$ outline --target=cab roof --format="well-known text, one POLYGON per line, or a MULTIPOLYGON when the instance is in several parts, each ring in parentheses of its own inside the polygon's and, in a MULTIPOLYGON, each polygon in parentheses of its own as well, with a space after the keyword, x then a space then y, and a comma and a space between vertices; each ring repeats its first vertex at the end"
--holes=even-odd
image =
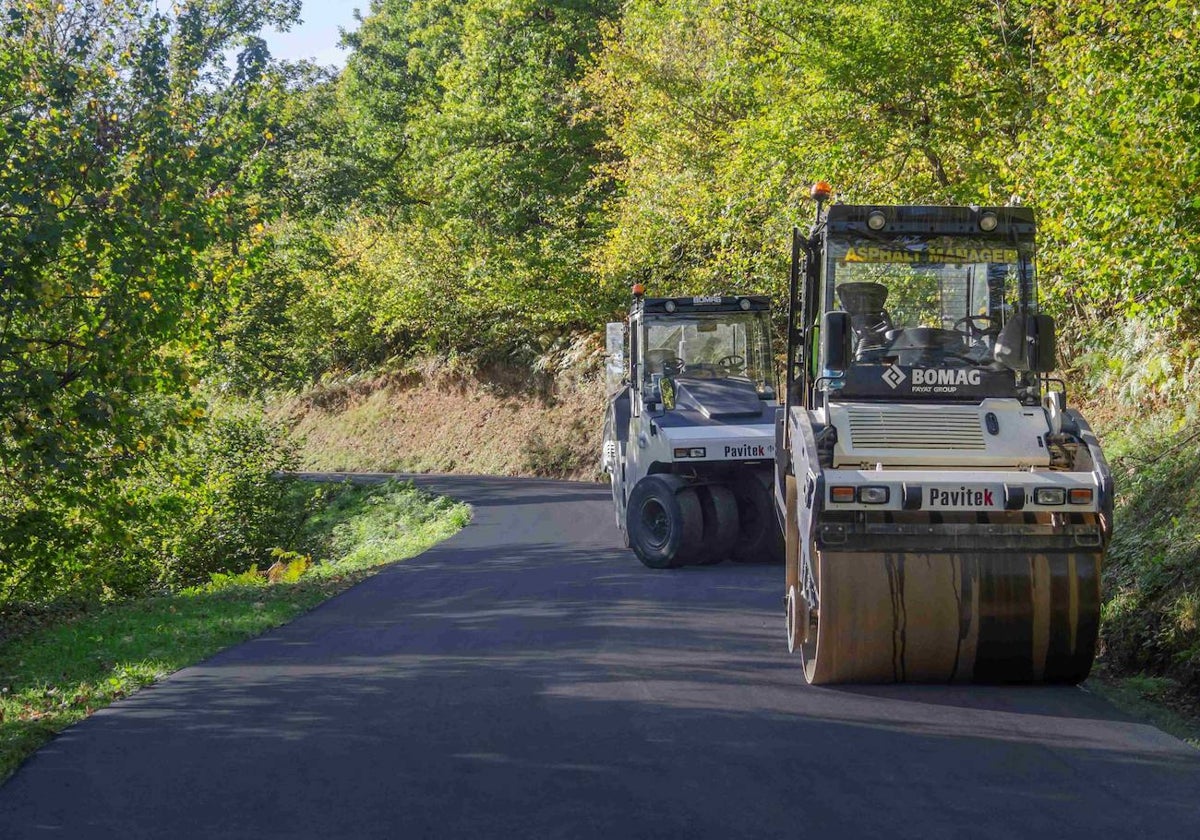
MULTIPOLYGON (((758 312, 770 310, 770 298, 762 295, 720 296, 667 297, 663 298, 647 297, 640 299, 642 312, 660 314, 693 314, 713 312, 758 312), (673 309, 666 304, 673 303, 673 309)), ((638 301, 635 301, 633 308, 638 309, 638 301)))
POLYGON ((835 204, 826 208, 826 230, 831 234, 859 233, 872 237, 886 236, 893 234, 969 235, 989 239, 1014 239, 1031 240, 1035 232, 1035 220, 1032 208, 1018 206, 991 207, 908 205, 867 205, 835 204), (867 223, 868 216, 877 211, 882 212, 887 220, 884 228, 871 231, 867 223), (997 223, 995 230, 984 232, 980 226, 980 218, 989 213, 996 215, 997 223))

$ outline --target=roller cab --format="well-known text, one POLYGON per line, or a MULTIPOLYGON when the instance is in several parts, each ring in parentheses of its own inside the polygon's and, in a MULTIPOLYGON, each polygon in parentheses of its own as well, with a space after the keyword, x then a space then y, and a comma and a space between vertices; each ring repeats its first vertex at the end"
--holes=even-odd
POLYGON ((1067 406, 1065 386, 1051 375, 1055 365, 1054 324, 1038 307, 1035 262, 1036 227, 1032 211, 1019 207, 831 206, 819 195, 817 220, 808 236, 794 232, 785 403, 776 424, 775 505, 785 536, 786 637, 812 683, 917 681, 1076 682, 1088 675, 1098 632, 1100 570, 1111 529, 1112 480, 1098 443, 1083 417, 1067 406))

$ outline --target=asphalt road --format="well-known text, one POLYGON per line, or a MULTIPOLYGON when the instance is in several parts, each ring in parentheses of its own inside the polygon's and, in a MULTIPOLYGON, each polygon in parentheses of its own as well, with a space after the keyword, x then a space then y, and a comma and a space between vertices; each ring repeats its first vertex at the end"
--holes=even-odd
POLYGON ((653 573, 619 545, 606 488, 572 483, 481 478, 428 478, 420 483, 473 504, 475 521, 454 538, 361 584, 291 624, 234 648, 95 714, 45 746, 0 791, 0 838, 49 837, 280 838, 436 838, 1035 837, 1200 837, 1200 752, 1124 715, 1082 689, 1037 687, 808 687, 782 642, 781 569, 727 565, 653 573))

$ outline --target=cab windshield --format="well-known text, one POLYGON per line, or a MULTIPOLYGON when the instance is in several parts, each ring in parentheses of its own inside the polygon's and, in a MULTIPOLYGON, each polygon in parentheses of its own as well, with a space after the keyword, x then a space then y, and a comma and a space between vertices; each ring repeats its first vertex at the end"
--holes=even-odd
POLYGON ((829 241, 826 271, 827 308, 849 312, 853 334, 853 356, 855 363, 930 367, 979 366, 1000 368, 994 357, 996 339, 1006 322, 1018 313, 1032 313, 1035 306, 1032 243, 943 236, 910 236, 883 239, 853 238, 829 241))
POLYGON ((729 313, 722 312, 660 318, 647 317, 646 326, 644 375, 648 383, 656 376, 684 378, 729 378, 750 381, 764 394, 772 391, 774 374, 770 352, 768 319, 766 312, 729 313))

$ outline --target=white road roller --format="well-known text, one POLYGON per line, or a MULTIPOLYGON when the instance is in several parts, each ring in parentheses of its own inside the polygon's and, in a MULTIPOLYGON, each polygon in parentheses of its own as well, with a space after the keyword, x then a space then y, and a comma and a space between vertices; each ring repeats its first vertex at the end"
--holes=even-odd
POLYGON ((1066 407, 1065 385, 1049 376, 1055 366, 1054 323, 1037 305, 1034 213, 1024 207, 874 206, 828 204, 828 185, 816 185, 817 219, 808 237, 794 233, 785 400, 777 429, 775 504, 785 533, 786 637, 812 683, 918 681, 1079 682, 1090 672, 1098 636, 1101 564, 1111 531, 1112 479, 1096 438, 1080 413, 1066 407))
POLYGON ((602 468, 610 477, 617 526, 644 565, 658 569, 723 561, 770 561, 782 558, 782 535, 770 500, 775 452, 774 420, 777 408, 774 361, 771 353, 769 300, 759 296, 711 296, 647 298, 637 285, 627 323, 608 324, 610 398, 604 422, 602 468))

